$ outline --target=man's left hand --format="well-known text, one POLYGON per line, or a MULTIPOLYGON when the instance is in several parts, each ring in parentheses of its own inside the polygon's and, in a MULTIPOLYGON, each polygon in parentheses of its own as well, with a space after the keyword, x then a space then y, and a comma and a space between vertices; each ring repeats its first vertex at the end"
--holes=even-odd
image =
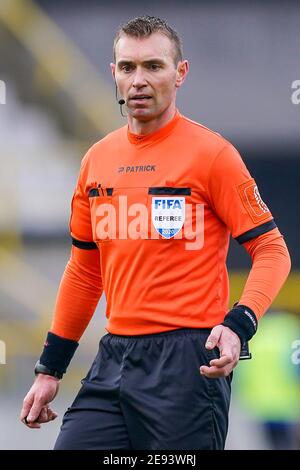
POLYGON ((202 365, 199 372, 209 378, 225 377, 229 375, 237 364, 239 360, 241 345, 239 337, 228 327, 221 325, 217 325, 212 330, 205 344, 206 349, 211 350, 217 346, 220 351, 220 358, 211 360, 208 366, 202 365))

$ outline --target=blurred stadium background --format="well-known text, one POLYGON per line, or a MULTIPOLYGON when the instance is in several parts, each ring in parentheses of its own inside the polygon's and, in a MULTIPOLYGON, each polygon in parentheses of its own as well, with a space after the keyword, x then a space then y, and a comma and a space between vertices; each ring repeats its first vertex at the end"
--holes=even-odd
MULTIPOLYGON (((94 317, 81 341, 81 345, 63 382, 54 407, 61 414, 57 420, 38 431, 30 431, 18 421, 22 401, 33 381, 33 366, 39 355, 50 321, 59 281, 70 252, 70 239, 68 233, 69 206, 81 159, 88 147, 107 133, 124 123, 115 100, 109 65, 112 58, 112 42, 117 26, 132 17, 144 14, 153 14, 167 19, 183 37, 185 55, 190 61, 190 74, 178 97, 178 107, 182 113, 221 133, 236 145, 260 187, 263 198, 269 205, 290 249, 293 270, 284 288, 271 308, 283 314, 268 315, 253 345, 254 360, 240 363, 235 373, 230 429, 227 449, 270 449, 277 435, 282 447, 299 447, 300 395, 298 367, 292 361, 293 346, 300 340, 299 315, 300 311, 299 188, 300 160, 300 106, 292 103, 292 81, 300 80, 299 53, 300 40, 299 27, 300 5, 295 2, 175 1, 152 1, 146 10, 138 1, 0 0, 0 241, 0 381, 0 449, 51 449, 57 434, 63 412, 72 400, 105 332, 105 298, 101 300, 94 317), (264 422, 271 422, 267 434, 264 422)), ((228 261, 231 280, 231 301, 238 300, 250 262, 242 248, 233 242, 228 261)))

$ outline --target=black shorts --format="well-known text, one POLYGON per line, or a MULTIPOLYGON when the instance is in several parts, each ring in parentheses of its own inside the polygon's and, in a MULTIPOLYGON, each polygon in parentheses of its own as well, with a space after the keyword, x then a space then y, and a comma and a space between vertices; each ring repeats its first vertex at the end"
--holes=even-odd
POLYGON ((179 329, 163 333, 135 336, 125 336, 110 334, 104 335, 100 341, 98 353, 85 379, 81 380, 82 386, 72 405, 65 413, 60 433, 55 444, 55 449, 83 449, 92 450, 121 449, 174 450, 224 449, 228 425, 228 415, 232 374, 227 378, 210 379, 200 374, 199 367, 204 364, 208 365, 211 359, 219 357, 218 348, 211 351, 206 350, 204 345, 211 329, 179 329))

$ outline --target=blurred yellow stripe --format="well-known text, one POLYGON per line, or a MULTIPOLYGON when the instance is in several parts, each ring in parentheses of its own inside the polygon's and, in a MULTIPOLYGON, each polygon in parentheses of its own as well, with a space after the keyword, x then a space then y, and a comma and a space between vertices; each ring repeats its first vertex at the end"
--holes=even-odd
POLYGON ((83 54, 45 12, 31 0, 0 0, 0 19, 6 26, 30 52, 34 58, 47 72, 53 81, 69 95, 76 104, 78 108, 92 124, 96 128, 104 135, 116 128, 120 124, 124 122, 120 119, 118 107, 114 105, 114 92, 113 87, 108 85, 97 68, 87 60, 83 54))
MULTIPOLYGON (((47 278, 37 269, 33 267, 22 258, 22 248, 19 252, 10 250, 0 246, 0 285, 1 289, 7 295, 22 305, 35 315, 39 322, 43 318, 51 313, 56 296, 58 286, 47 278)), ((27 322, 25 316, 23 321, 27 322)), ((9 323, 6 318, 5 322, 9 323)), ((3 311, 1 315, 3 318, 3 311)))

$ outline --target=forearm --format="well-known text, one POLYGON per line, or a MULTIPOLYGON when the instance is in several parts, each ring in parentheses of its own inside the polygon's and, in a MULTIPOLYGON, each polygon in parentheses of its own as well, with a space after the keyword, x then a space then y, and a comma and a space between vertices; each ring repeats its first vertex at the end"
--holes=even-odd
POLYGON ((252 266, 243 291, 243 292, 238 304, 245 305, 253 310, 257 318, 260 318, 270 306, 274 300, 284 283, 290 271, 291 266, 291 262, 288 250, 284 240, 277 228, 248 242, 244 243, 245 248, 252 258, 252 266))
POLYGON ((289 273, 291 265, 290 257, 285 243, 282 236, 277 228, 276 228, 248 242, 244 243, 244 246, 252 258, 252 267, 247 280, 241 297, 238 303, 227 314, 221 324, 228 327, 238 335, 242 344, 252 338, 257 329, 257 321, 265 312, 269 307, 275 298, 287 277, 289 273))
POLYGON ((73 246, 71 256, 62 278, 58 292, 51 329, 48 333, 42 354, 39 361, 50 369, 58 371, 61 373, 65 372, 73 356, 78 345, 79 340, 87 326, 93 314, 102 293, 102 286, 99 253, 97 249, 89 250, 84 250, 73 246))

